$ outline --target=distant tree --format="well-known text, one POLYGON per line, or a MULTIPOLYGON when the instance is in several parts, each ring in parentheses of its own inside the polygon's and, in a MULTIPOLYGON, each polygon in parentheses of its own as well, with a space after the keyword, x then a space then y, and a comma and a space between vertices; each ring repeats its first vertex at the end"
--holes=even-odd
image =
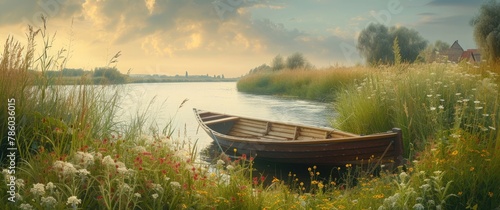
POLYGON ((185 76, 187 79, 188 75, 188 71, 185 72, 185 76))
POLYGON ((418 55, 427 45, 427 41, 422 38, 416 30, 405 28, 407 27, 393 27, 389 28, 381 24, 371 24, 359 34, 357 48, 361 55, 365 58, 367 63, 374 65, 379 63, 386 64, 390 64, 394 63, 394 57, 393 47, 394 41, 397 37, 402 62, 409 62, 411 63, 415 61, 418 55))
POLYGON ((97 79, 94 81, 100 81, 102 82, 104 78, 104 81, 115 84, 124 83, 125 81, 125 76, 118 71, 119 70, 115 68, 117 67, 98 67, 100 68, 95 68, 93 76, 93 77, 97 79))
POLYGON ((435 61, 439 59, 440 55, 441 55, 445 54, 448 49, 450 48, 450 44, 446 42, 440 40, 436 40, 435 43, 428 45, 425 49, 421 51, 418 57, 418 60, 422 62, 426 62, 430 63, 435 61))
POLYGON ((249 74, 256 73, 264 71, 270 71, 271 69, 271 67, 266 64, 263 64, 259 66, 254 68, 249 71, 249 74))
POLYGON ((381 24, 370 24, 366 29, 362 30, 358 38, 357 48, 361 55, 365 58, 367 63, 371 64, 375 64, 379 62, 388 63, 392 60, 394 56, 391 48, 393 40, 391 40, 391 36, 389 35, 389 31, 387 27, 381 24))
POLYGON ((490 1, 482 5, 480 9, 480 14, 475 17, 471 20, 471 24, 474 28, 474 36, 476 43, 479 47, 483 58, 490 61, 496 61, 500 60, 500 2, 494 0, 490 0, 490 1))
POLYGON ((225 78, 223 73, 221 76, 222 80, 223 79, 225 78))
POLYGON ((297 52, 287 57, 286 62, 286 67, 289 69, 298 69, 305 68, 307 65, 308 67, 308 62, 304 56, 303 55, 303 54, 297 52))
POLYGON ((399 47, 400 47, 401 59, 402 62, 413 63, 417 58, 420 52, 426 48, 428 42, 424 38, 419 35, 418 31, 404 27, 391 27, 389 31, 390 36, 391 40, 398 39, 399 47))
POLYGON ((273 71, 277 71, 285 68, 284 58, 280 55, 275 56, 271 63, 271 68, 273 71))

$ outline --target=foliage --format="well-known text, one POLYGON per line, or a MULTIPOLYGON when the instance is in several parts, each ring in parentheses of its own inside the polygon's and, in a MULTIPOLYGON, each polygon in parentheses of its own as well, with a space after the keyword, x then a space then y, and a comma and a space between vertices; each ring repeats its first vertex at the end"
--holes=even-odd
POLYGON ((480 48, 482 53, 482 57, 486 60, 493 61, 498 61, 500 58, 500 3, 495 0, 491 0, 480 7, 480 14, 471 20, 471 24, 474 28, 474 37, 477 44, 480 48))
POLYGON ((298 69, 304 69, 311 68, 311 66, 308 62, 306 58, 304 57, 302 53, 299 53, 297 52, 287 57, 286 62, 286 68, 291 70, 298 69))
POLYGON ((95 68, 93 75, 95 83, 98 84, 106 83, 117 84, 125 83, 126 79, 124 75, 120 73, 116 67, 98 67, 100 68, 95 68))
POLYGON ((427 43, 419 34, 417 31, 403 27, 393 27, 389 28, 381 24, 371 24, 361 32, 358 39, 357 49, 366 60, 366 62, 372 65, 381 64, 390 64, 394 63, 394 53, 391 47, 395 38, 397 38, 400 49, 401 58, 403 62, 411 63, 415 61, 420 51, 426 47, 427 43))
POLYGON ((439 61, 445 58, 443 58, 442 57, 450 47, 450 44, 446 42, 439 40, 438 39, 435 43, 428 45, 425 49, 421 51, 417 60, 424 62, 431 63, 435 61, 439 61))
POLYGON ((275 71, 281 70, 285 68, 285 64, 284 59, 281 55, 277 55, 272 61, 271 64, 271 68, 274 72, 275 71))

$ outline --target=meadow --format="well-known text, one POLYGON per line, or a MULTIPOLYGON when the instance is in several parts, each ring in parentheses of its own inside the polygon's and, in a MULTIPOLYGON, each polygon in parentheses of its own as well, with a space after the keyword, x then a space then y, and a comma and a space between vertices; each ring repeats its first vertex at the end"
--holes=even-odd
POLYGON ((187 136, 177 135, 170 127, 151 129, 145 123, 147 114, 139 113, 129 122, 117 122, 115 118, 118 107, 120 86, 97 86, 93 85, 53 86, 45 71, 57 68, 64 62, 58 52, 52 52, 49 46, 52 40, 43 32, 32 30, 28 34, 28 44, 24 46, 9 38, 5 43, 0 63, 0 106, 3 181, 0 185, 0 209, 492 209, 500 207, 500 134, 497 129, 499 120, 498 69, 487 64, 476 66, 467 63, 417 64, 387 67, 359 67, 310 71, 286 71, 262 73, 245 77, 237 84, 240 90, 270 85, 273 91, 257 90, 266 94, 293 95, 297 97, 319 100, 332 100, 339 115, 332 124, 335 128, 358 133, 385 131, 393 127, 402 127, 405 137, 405 153, 408 160, 405 165, 392 169, 382 165, 380 175, 374 175, 359 166, 347 165, 332 169, 331 174, 319 174, 317 165, 304 168, 310 175, 307 179, 300 178, 292 171, 285 177, 272 177, 255 170, 253 159, 244 155, 233 159, 223 156, 210 163, 199 161, 194 144, 185 144, 187 136), (11 169, 10 144, 10 136, 15 137, 15 169, 11 169), (15 116, 15 127, 9 127, 9 116, 15 116), (35 53, 38 40, 43 52, 35 53), (31 69, 38 69, 39 74, 29 74, 31 69), (243 81, 255 81, 252 85, 243 81))

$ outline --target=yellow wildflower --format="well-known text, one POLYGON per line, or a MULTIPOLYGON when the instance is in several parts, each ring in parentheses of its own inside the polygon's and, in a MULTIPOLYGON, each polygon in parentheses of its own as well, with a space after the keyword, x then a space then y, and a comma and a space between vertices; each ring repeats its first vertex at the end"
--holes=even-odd
POLYGON ((452 156, 456 156, 458 153, 457 149, 456 151, 455 149, 451 154, 452 156))

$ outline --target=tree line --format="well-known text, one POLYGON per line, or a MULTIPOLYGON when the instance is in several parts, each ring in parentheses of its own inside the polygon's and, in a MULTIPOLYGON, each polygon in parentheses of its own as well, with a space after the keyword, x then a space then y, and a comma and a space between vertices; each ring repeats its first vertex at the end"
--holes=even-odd
MULTIPOLYGON (((394 64, 399 57, 401 62, 410 63, 418 61, 431 62, 437 59, 439 53, 445 52, 451 46, 447 43, 439 40, 429 46, 428 43, 416 30, 407 28, 402 26, 398 27, 393 26, 389 27, 382 24, 373 23, 359 33, 357 49, 362 57, 365 59, 366 63, 371 65, 386 64, 394 64), (398 45, 396 49, 395 43, 398 45), (398 48, 398 52, 394 51, 398 48)), ((474 38, 481 52, 482 58, 488 61, 498 62, 500 59, 500 3, 495 0, 491 0, 480 7, 479 14, 470 21, 470 25, 474 27, 474 38)))

